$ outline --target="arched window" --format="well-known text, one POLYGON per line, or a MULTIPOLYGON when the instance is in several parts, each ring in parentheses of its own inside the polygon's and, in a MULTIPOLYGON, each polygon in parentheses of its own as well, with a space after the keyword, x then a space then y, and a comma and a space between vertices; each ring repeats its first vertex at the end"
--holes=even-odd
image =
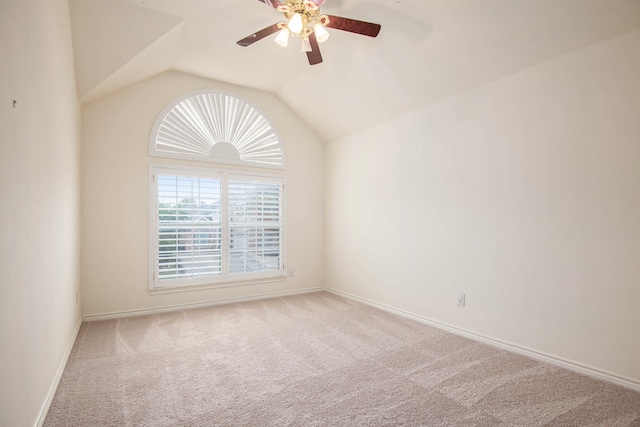
POLYGON ((165 292, 175 288, 183 289, 219 286, 284 278, 284 172, 272 171, 260 172, 258 168, 284 169, 284 154, 278 136, 269 122, 250 104, 230 94, 218 92, 199 92, 187 95, 169 104, 157 118, 150 139, 150 155, 217 163, 231 163, 248 167, 225 170, 215 165, 197 167, 166 163, 150 165, 151 198, 150 269, 150 292, 165 292))
POLYGON ((230 94, 222 92, 200 91, 178 99, 168 105, 158 117, 152 131, 150 143, 150 156, 157 156, 226 163, 242 164, 254 166, 284 168, 284 156, 279 138, 268 120, 249 103, 230 94))

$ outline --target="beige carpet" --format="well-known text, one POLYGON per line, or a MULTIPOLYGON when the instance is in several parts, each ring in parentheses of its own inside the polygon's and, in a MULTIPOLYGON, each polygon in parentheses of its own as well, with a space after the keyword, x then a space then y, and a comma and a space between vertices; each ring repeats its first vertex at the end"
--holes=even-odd
POLYGON ((451 334, 323 291, 318 293, 163 314, 87 323, 83 325, 44 425, 48 426, 466 426, 640 426, 640 394, 451 334))

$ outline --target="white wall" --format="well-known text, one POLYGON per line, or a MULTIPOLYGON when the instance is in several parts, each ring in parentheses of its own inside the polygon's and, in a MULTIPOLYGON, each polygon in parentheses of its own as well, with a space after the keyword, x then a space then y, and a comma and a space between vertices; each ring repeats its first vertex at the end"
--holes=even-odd
POLYGON ((281 292, 286 292, 323 287, 323 146, 274 95, 170 71, 83 106, 82 114, 82 253, 83 315, 89 316, 209 302, 281 292), (189 163, 148 156, 149 137, 155 120, 164 107, 177 97, 198 89, 223 90, 234 93, 253 104, 272 122, 284 144, 287 165, 285 198, 286 208, 287 269, 294 268, 295 276, 280 282, 157 295, 150 295, 148 291, 149 277, 148 269, 149 190, 148 163, 189 163))
POLYGON ((80 114, 75 87, 68 5, 67 0, 1 0, 0 6, 0 163, 0 426, 28 426, 36 423, 49 398, 80 321, 80 310, 76 298, 79 282, 79 196, 80 114))
POLYGON ((553 60, 335 142, 325 148, 325 280, 328 287, 470 331, 541 352, 640 382, 640 308, 640 79, 640 31, 636 31, 553 60), (467 307, 456 306, 456 293, 466 293, 467 307))

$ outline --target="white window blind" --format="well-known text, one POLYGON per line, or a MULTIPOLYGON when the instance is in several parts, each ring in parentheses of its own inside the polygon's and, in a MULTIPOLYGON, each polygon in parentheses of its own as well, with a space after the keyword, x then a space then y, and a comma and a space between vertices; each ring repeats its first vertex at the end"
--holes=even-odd
POLYGON ((152 289, 201 285, 283 275, 283 183, 281 178, 233 175, 222 172, 211 172, 193 169, 166 169, 158 167, 152 170, 154 186, 153 203, 154 226, 152 232, 154 242, 152 289))

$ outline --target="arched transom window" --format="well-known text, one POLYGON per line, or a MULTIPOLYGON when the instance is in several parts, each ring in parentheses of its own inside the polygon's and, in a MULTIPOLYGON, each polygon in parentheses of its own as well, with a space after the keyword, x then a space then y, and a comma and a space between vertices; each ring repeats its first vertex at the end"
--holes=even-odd
POLYGON ((181 98, 168 105, 159 116, 152 131, 150 143, 150 155, 205 161, 242 164, 256 166, 284 168, 283 150, 277 134, 267 119, 252 106, 245 101, 227 93, 206 91, 200 91, 181 98))

